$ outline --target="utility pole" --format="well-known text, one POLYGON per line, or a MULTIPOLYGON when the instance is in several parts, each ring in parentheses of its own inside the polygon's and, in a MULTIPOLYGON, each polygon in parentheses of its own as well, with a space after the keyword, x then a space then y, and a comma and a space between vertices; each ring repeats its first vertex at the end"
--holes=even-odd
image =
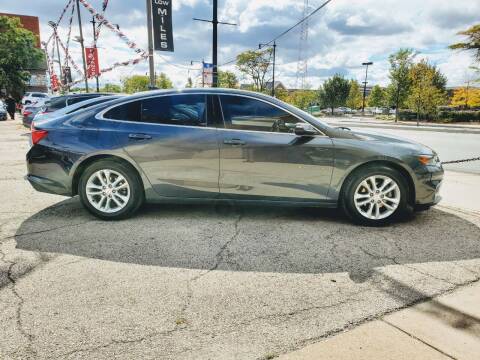
POLYGON ((78 20, 80 36, 79 37, 79 41, 81 46, 82 54, 83 65, 84 71, 85 85, 85 89, 88 94, 89 90, 88 88, 87 69, 85 53, 84 42, 83 34, 81 17, 79 0, 76 0, 76 4, 78 20))
MULTIPOLYGON (((271 45, 273 49, 273 55, 272 74, 272 83, 271 96, 274 97, 275 97, 275 75, 276 55, 276 41, 275 39, 272 45, 271 45)), ((268 44, 259 44, 259 49, 263 49, 261 48, 265 46, 270 46, 270 44, 266 43, 268 44)))
POLYGON ((212 20, 208 20, 196 18, 193 18, 193 20, 207 22, 212 23, 213 28, 212 35, 212 68, 213 66, 212 73, 212 87, 218 87, 218 32, 217 30, 218 24, 229 25, 236 26, 237 24, 218 21, 218 0, 213 0, 213 5, 212 20))
POLYGON ((218 0, 213 0, 213 15, 212 20, 213 30, 212 35, 213 33, 212 45, 213 43, 212 54, 212 67, 213 65, 212 74, 212 87, 218 87, 218 68, 217 70, 218 64, 217 58, 218 52, 218 35, 217 31, 218 23, 218 19, 217 15, 218 11, 218 0))
MULTIPOLYGON (((92 21, 91 21, 93 28, 94 47, 96 49, 97 47, 96 42, 97 44, 96 29, 96 25, 95 16, 92 16, 92 21)), ((99 90, 99 78, 98 74, 95 75, 96 81, 96 91, 98 94, 99 90)), ((97 66, 99 65, 97 64, 96 64, 97 66)))
POLYGON ((154 50, 153 41, 152 27, 153 29, 152 20, 152 7, 151 0, 146 0, 147 21, 148 43, 148 47, 149 69, 149 78, 150 80, 149 89, 152 90, 156 88, 155 79, 154 50))
POLYGON ((373 62, 365 62, 361 64, 364 66, 366 66, 365 80, 364 82, 363 97, 362 114, 364 116, 365 105, 366 95, 366 90, 368 74, 368 67, 371 65, 373 65, 373 62))

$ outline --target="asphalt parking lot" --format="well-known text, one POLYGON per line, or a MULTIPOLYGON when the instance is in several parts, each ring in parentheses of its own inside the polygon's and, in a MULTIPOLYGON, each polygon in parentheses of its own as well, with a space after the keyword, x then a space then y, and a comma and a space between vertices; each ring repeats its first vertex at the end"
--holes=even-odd
POLYGON ((16 122, 0 123, 0 184, 3 194, 0 209, 0 358, 11 359, 44 358, 55 359, 110 358, 175 359, 266 359, 295 349, 381 315, 480 279, 480 221, 437 208, 388 227, 370 228, 354 226, 339 213, 331 210, 241 206, 183 206, 177 205, 147 206, 135 218, 118 222, 103 222, 85 212, 76 198, 71 199, 35 192, 23 179, 25 172, 24 156, 28 148, 26 130, 16 122))

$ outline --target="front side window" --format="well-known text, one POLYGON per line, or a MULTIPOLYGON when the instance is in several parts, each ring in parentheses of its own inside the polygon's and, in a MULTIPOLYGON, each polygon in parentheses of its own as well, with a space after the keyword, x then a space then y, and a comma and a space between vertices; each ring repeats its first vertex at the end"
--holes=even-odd
POLYGON ((288 133, 293 133, 296 123, 304 121, 277 107, 262 101, 250 98, 239 96, 221 95, 220 99, 226 128, 232 129, 243 130, 288 133))
POLYGON ((190 126, 206 126, 206 102, 205 95, 195 94, 190 95, 183 95, 165 96, 146 99, 142 101, 142 122, 161 124, 181 125, 190 126))

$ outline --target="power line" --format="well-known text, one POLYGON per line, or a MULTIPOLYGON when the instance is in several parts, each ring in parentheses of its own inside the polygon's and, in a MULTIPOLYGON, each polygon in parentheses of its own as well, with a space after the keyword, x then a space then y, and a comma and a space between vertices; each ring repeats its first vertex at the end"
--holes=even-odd
MULTIPOLYGON (((295 28, 306 21, 331 2, 333 0, 327 0, 319 6, 309 14, 300 20, 292 26, 281 33, 268 42, 264 43, 266 45, 270 45, 272 44, 295 28)), ((224 66, 232 63, 236 61, 236 57, 226 62, 219 66, 224 66)), ((252 47, 252 50, 257 49, 252 47)))

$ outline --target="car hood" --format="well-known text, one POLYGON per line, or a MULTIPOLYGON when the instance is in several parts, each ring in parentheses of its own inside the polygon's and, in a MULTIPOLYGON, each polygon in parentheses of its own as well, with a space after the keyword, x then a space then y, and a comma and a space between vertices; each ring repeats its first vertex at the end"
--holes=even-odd
POLYGON ((427 146, 417 142, 404 138, 397 136, 393 136, 373 131, 351 131, 352 135, 353 135, 358 139, 363 141, 376 142, 383 144, 381 145, 395 146, 410 150, 413 153, 419 154, 418 153, 427 155, 430 154, 437 154, 434 150, 427 146))

